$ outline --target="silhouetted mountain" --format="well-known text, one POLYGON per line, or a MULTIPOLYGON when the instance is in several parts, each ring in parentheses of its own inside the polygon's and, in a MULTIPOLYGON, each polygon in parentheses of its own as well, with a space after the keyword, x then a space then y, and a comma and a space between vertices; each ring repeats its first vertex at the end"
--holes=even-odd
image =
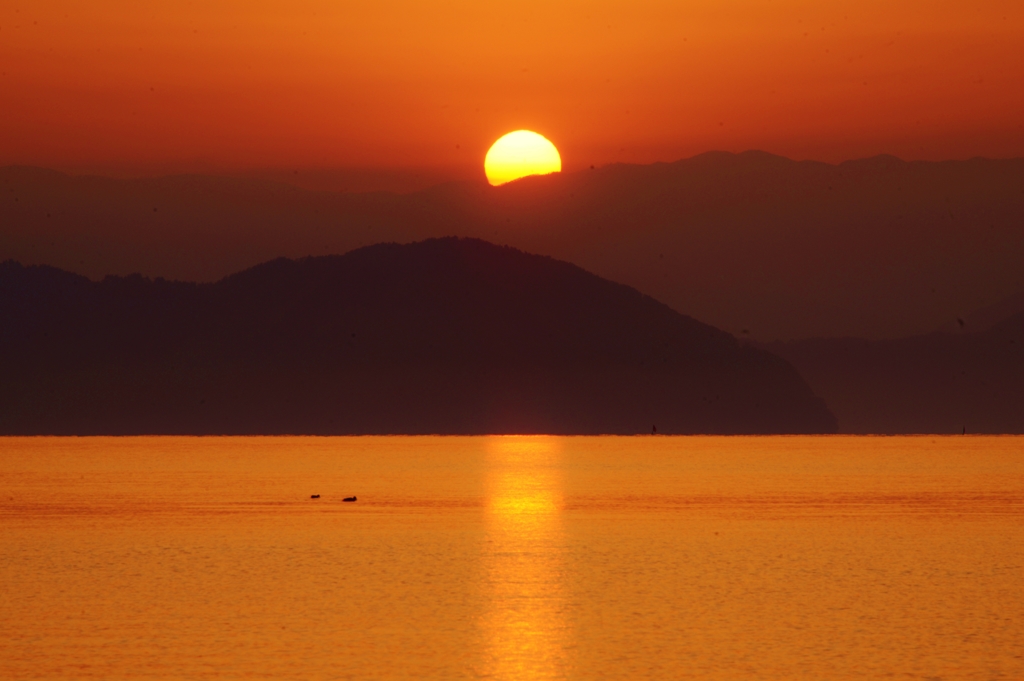
POLYGON ((860 339, 821 339, 771 343, 763 346, 789 360, 837 416, 841 433, 963 433, 1024 433, 1024 313, 1019 313, 985 332, 956 334, 938 333, 895 340, 871 341, 860 339))
POLYGON ((663 433, 832 432, 836 420, 787 363, 763 350, 743 346, 730 335, 678 313, 631 288, 599 278, 572 265, 475 240, 447 238, 408 245, 381 244, 337 256, 271 261, 208 285, 112 276, 97 282, 56 269, 6 262, 0 271, 0 433, 643 433, 655 426, 663 433))
POLYGON ((408 242, 450 234, 474 236, 567 260, 609 279, 621 281, 720 328, 761 340, 825 336, 897 337, 928 332, 1024 289, 1024 159, 908 163, 885 156, 835 165, 793 161, 759 152, 711 153, 672 163, 609 166, 593 170, 524 179, 495 189, 482 184, 454 183, 406 195, 314 192, 267 181, 201 177, 112 180, 20 168, 0 169, 0 257, 53 265, 92 276, 140 271, 147 275, 208 282, 270 258, 338 253, 380 241, 408 242))

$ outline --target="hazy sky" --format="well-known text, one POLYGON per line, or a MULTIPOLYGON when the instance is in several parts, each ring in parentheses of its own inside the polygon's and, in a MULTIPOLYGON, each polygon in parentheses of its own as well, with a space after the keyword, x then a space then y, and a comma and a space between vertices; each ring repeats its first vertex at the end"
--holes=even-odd
POLYGON ((548 136, 561 150, 566 170, 617 161, 671 160, 713 149, 737 151, 758 148, 792 157, 836 161, 882 153, 925 159, 1024 156, 1024 4, 1017 0, 760 0, 592 0, 444 1, 208 0, 172 3, 131 0, 7 0, 0 8, 0 164, 22 163, 71 168, 167 168, 199 170, 269 167, 479 167, 489 143, 506 131, 527 127, 548 136))

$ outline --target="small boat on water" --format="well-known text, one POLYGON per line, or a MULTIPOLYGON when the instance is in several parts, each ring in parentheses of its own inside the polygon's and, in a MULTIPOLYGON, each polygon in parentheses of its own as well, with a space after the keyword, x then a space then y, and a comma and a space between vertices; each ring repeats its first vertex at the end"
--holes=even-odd
POLYGON ((320 494, 314 494, 309 498, 314 499, 318 499, 320 498, 320 494))
POLYGON ((343 498, 344 503, 345 502, 353 502, 357 501, 357 497, 355 496, 350 496, 352 497, 347 497, 343 498))

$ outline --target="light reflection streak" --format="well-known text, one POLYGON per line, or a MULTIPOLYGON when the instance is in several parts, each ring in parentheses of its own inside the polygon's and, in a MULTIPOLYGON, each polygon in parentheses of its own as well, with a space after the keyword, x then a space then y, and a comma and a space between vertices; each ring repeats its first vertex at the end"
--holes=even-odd
POLYGON ((484 677, 499 679, 534 679, 561 678, 567 675, 565 653, 568 644, 565 611, 563 548, 561 458, 557 439, 539 436, 527 437, 495 437, 488 442, 487 507, 487 540, 483 557, 488 603, 482 624, 485 638, 484 677))

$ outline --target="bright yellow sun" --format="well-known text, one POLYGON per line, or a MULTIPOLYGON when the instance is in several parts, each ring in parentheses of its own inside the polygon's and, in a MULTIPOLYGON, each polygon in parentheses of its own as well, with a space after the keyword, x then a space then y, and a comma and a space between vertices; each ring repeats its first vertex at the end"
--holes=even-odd
POLYGON ((490 184, 496 186, 529 175, 545 174, 561 171, 561 161, 558 151, 552 143, 540 134, 526 130, 517 130, 501 137, 492 145, 485 158, 485 173, 490 184))

